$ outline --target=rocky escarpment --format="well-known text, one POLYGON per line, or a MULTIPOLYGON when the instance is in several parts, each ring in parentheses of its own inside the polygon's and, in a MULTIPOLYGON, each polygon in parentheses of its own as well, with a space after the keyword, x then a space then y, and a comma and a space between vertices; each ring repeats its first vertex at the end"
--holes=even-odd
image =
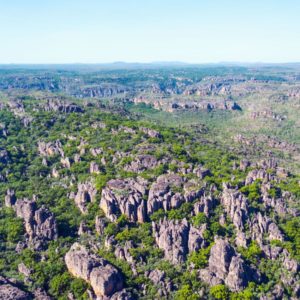
POLYGON ((85 97, 94 98, 101 98, 114 96, 118 94, 122 94, 124 95, 128 93, 131 89, 125 86, 118 85, 112 84, 100 84, 102 85, 97 85, 84 87, 84 86, 73 90, 70 94, 78 98, 87 98, 85 97))
POLYGON ((37 204, 35 200, 23 199, 16 199, 13 191, 8 190, 5 200, 6 207, 12 207, 16 213, 17 217, 22 218, 24 222, 26 233, 26 244, 30 247, 38 250, 43 248, 47 242, 53 240, 57 238, 57 225, 54 217, 52 213, 48 209, 43 206, 38 208, 37 204))
POLYGON ((46 111, 50 111, 66 113, 80 113, 84 112, 83 108, 75 103, 69 102, 70 101, 54 100, 48 100, 47 102, 42 104, 43 109, 46 111))
POLYGON ((230 111, 238 110, 242 110, 242 109, 237 102, 230 100, 205 100, 201 99, 197 100, 175 99, 170 99, 167 102, 166 99, 150 99, 142 96, 134 98, 134 104, 144 103, 153 106, 154 109, 163 110, 170 112, 174 112, 182 110, 195 110, 193 111, 202 110, 208 111, 215 110, 232 110, 230 111))
MULTIPOLYGON (((89 283, 92 287, 94 292, 97 297, 108 297, 112 296, 123 288, 123 280, 122 276, 118 270, 102 258, 95 255, 88 251, 86 247, 75 242, 65 256, 65 262, 67 266, 69 272, 74 276, 82 279, 89 283)), ((109 298, 112 299, 119 299, 117 298, 109 298)))

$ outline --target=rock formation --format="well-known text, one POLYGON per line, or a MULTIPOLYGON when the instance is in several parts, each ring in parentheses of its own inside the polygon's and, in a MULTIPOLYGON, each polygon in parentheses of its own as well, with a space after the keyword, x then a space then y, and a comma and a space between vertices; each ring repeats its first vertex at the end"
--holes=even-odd
POLYGON ((203 235, 205 229, 205 225, 199 229, 192 226, 184 219, 183 221, 173 220, 167 220, 166 218, 156 223, 152 222, 153 233, 155 238, 156 243, 160 249, 164 251, 165 258, 175 264, 181 263, 185 261, 187 254, 191 253, 198 250, 206 245, 203 235))
POLYGON ((38 208, 35 200, 19 199, 15 201, 15 203, 12 202, 6 203, 15 210, 17 217, 18 217, 23 219, 27 236, 28 246, 32 247, 37 250, 42 248, 45 242, 53 240, 57 238, 57 227, 56 222, 52 213, 47 210, 44 206, 38 208))
POLYGON ((78 185, 78 189, 74 199, 75 201, 75 203, 82 213, 87 213, 87 206, 90 202, 94 202, 97 192, 96 188, 95 188, 93 183, 89 182, 84 182, 86 183, 79 183, 78 185))
POLYGON ((95 294, 99 297, 111 296, 115 293, 121 290, 123 286, 123 280, 121 275, 119 271, 114 267, 102 258, 95 255, 90 252, 83 246, 78 243, 74 243, 65 256, 65 262, 67 266, 69 272, 74 276, 82 279, 89 283, 92 287, 95 294))
POLYGON ((110 180, 102 191, 100 203, 100 208, 104 211, 106 215, 111 221, 115 221, 118 215, 123 214, 127 216, 130 221, 137 222, 144 222, 147 216, 146 213, 146 204, 144 198, 146 194, 146 182, 140 178, 136 181, 132 179, 122 179, 110 180))
POLYGON ((212 286, 217 284, 224 283, 233 291, 239 291, 247 286, 248 282, 253 281, 259 281, 260 279, 259 274, 246 265, 242 258, 238 256, 234 249, 227 240, 216 238, 215 243, 211 249, 210 254, 208 268, 200 270, 200 278, 212 286))

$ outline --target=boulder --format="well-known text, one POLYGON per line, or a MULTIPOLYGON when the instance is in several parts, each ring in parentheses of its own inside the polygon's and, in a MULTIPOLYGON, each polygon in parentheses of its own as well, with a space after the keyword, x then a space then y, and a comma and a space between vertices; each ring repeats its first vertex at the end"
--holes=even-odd
POLYGON ((100 172, 100 170, 99 165, 95 162, 91 162, 90 165, 90 173, 92 173, 99 174, 100 172))
POLYGON ((74 276, 82 279, 89 283, 92 287, 95 294, 99 297, 106 297, 111 296, 115 293, 119 291, 123 288, 123 279, 120 273, 116 268, 100 257, 93 254, 89 251, 83 246, 78 243, 74 243, 70 249, 65 256, 65 261, 69 272, 74 276))

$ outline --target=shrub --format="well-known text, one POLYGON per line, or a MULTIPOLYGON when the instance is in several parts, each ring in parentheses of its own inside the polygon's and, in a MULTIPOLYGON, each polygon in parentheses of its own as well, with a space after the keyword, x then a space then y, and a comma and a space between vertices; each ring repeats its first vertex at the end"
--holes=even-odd
POLYGON ((210 295, 215 299, 220 299, 225 300, 229 298, 229 291, 227 287, 225 285, 221 284, 220 285, 216 285, 212 287, 211 287, 210 291, 210 295))

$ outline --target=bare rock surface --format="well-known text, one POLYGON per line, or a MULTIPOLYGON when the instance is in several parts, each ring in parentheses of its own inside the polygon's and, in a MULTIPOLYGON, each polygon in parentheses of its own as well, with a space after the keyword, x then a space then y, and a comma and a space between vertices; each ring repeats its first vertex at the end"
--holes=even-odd
POLYGON ((139 222, 145 222, 147 214, 146 209, 146 203, 144 197, 146 194, 146 186, 147 182, 141 178, 136 180, 132 179, 120 179, 110 180, 102 191, 100 206, 103 210, 108 218, 112 221, 116 221, 118 214, 124 214, 128 217, 130 221, 139 222))
POLYGON ((0 300, 28 300, 32 299, 28 293, 22 290, 14 284, 5 278, 1 276, 0 277, 0 300))
POLYGON ((156 223, 152 222, 153 233, 155 238, 156 243, 160 249, 164 250, 165 258, 175 264, 181 263, 185 261, 187 254, 197 251, 202 248, 206 245, 203 235, 206 227, 196 228, 192 226, 188 223, 186 219, 181 221, 175 220, 168 220, 165 218, 156 223))
POLYGON ((210 254, 208 267, 206 269, 200 270, 200 278, 212 286, 217 284, 224 283, 229 287, 231 291, 239 291, 247 286, 248 282, 253 281, 259 281, 260 277, 258 273, 250 268, 236 252, 234 248, 230 245, 228 241, 223 239, 217 238, 214 244, 211 249, 210 254))
POLYGON ((63 151, 61 142, 58 140, 54 142, 49 142, 47 143, 42 141, 38 142, 38 150, 41 156, 45 156, 46 157, 55 155, 59 155, 63 157, 64 157, 64 151, 63 151))
POLYGON ((78 185, 78 189, 74 199, 75 201, 75 203, 82 213, 87 213, 87 206, 90 202, 94 202, 96 197, 97 191, 93 183, 91 182, 87 182, 83 183, 79 183, 78 185))
POLYGON ((11 207, 15 210, 17 217, 22 218, 24 222, 26 233, 26 237, 28 245, 33 248, 38 249, 42 248, 45 243, 49 241, 53 240, 57 238, 57 225, 54 216, 48 209, 43 206, 38 208, 35 200, 30 200, 26 199, 18 199, 11 207))
POLYGON ((121 275, 119 271, 114 267, 102 258, 95 255, 88 251, 86 247, 83 246, 78 243, 74 243, 65 256, 65 262, 67 266, 69 272, 74 276, 82 279, 91 284, 94 292, 98 297, 111 296, 116 292, 121 290, 123 286, 123 280, 121 275))

